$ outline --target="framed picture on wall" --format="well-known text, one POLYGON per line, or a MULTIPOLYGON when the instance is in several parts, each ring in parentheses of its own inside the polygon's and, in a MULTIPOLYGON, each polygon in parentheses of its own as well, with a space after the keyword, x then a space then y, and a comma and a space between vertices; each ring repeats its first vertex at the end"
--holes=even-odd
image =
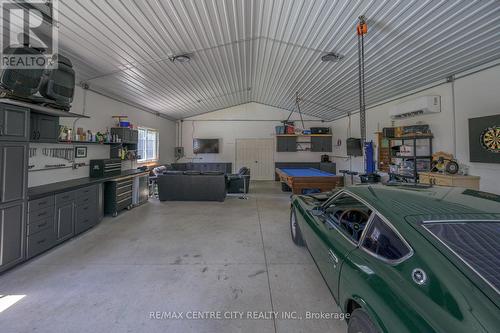
POLYGON ((469 142, 470 162, 491 163, 500 163, 500 115, 482 117, 474 118, 469 119, 469 142))
POLYGON ((86 158, 87 156, 87 147, 75 147, 75 158, 86 158))

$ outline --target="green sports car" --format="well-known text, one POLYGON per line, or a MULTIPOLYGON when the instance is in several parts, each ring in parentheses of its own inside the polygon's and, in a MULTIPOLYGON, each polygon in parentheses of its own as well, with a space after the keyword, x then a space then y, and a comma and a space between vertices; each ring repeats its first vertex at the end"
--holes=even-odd
POLYGON ((500 332, 500 196, 488 193, 459 188, 373 185, 359 185, 344 188, 328 194, 292 196, 290 223, 292 239, 299 246, 306 245, 342 311, 349 315, 348 332, 500 332))

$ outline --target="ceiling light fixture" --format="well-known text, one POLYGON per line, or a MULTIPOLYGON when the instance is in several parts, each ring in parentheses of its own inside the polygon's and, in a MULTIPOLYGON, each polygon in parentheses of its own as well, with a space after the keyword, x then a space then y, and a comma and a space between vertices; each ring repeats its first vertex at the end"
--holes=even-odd
POLYGON ((179 55, 173 56, 169 58, 172 62, 186 63, 190 61, 191 59, 191 57, 187 54, 183 54, 179 55))
POLYGON ((336 62, 340 61, 343 57, 343 56, 337 53, 331 52, 326 54, 325 53, 322 57, 321 55, 321 61, 326 62, 336 62))

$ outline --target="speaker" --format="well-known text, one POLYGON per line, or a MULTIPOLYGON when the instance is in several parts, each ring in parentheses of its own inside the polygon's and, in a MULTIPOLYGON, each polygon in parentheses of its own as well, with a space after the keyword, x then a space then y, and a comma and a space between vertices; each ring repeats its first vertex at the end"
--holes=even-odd
POLYGON ((184 147, 175 147, 175 157, 176 159, 180 159, 180 158, 184 157, 184 147))

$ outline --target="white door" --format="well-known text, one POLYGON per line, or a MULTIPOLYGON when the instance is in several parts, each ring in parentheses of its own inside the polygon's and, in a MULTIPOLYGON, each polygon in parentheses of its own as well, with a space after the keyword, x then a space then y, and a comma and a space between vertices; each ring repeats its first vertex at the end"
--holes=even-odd
POLYGON ((274 139, 236 139, 236 171, 237 171, 244 166, 249 168, 251 173, 251 180, 274 180, 274 139))

